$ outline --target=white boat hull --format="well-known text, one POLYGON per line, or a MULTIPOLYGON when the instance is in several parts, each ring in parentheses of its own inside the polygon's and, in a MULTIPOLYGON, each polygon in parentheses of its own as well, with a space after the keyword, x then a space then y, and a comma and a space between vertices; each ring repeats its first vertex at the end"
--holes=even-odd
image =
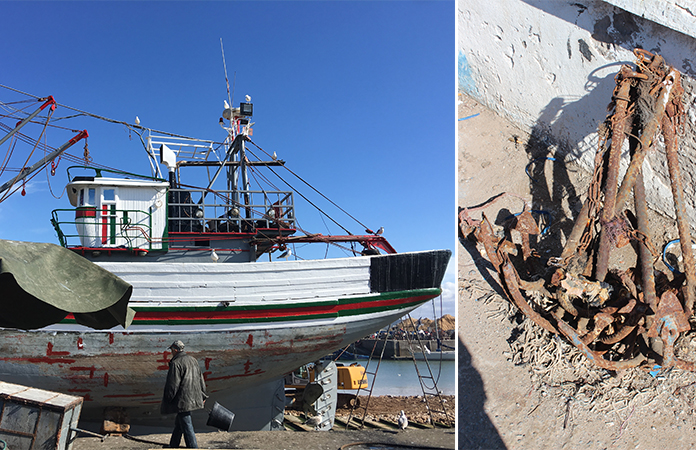
POLYGON ((134 285, 130 306, 137 312, 129 329, 92 330, 69 320, 35 331, 0 330, 0 380, 84 397, 84 417, 110 406, 126 407, 131 418, 157 415, 170 355, 167 347, 177 338, 185 342, 187 352, 198 360, 213 398, 225 405, 225 397, 276 379, 305 363, 314 361, 389 324, 440 293, 439 285, 449 257, 449 251, 329 260, 274 263, 216 264, 105 263, 100 265, 134 285))

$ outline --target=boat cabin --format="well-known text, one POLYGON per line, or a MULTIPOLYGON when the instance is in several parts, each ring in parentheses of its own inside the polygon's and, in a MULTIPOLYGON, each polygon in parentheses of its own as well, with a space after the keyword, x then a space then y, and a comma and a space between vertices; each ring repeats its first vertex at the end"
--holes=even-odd
POLYGON ((131 260, 133 256, 149 256, 153 259, 172 261, 177 258, 207 262, 240 262, 255 261, 263 254, 286 249, 287 238, 296 232, 293 192, 277 190, 269 181, 270 189, 251 190, 250 175, 264 180, 265 176, 256 174, 256 170, 263 167, 281 167, 285 164, 274 155, 268 161, 250 160, 246 146, 251 130, 250 118, 253 111, 251 103, 241 103, 239 108, 226 108, 222 116, 229 120, 229 126, 220 118, 220 124, 229 133, 223 143, 169 135, 157 136, 148 133, 144 140, 153 176, 149 177, 114 171, 121 178, 109 178, 101 175, 112 170, 92 168, 95 176, 71 176, 69 167, 67 191, 73 209, 54 210, 52 221, 62 246, 73 249, 90 259, 106 254, 114 260, 131 260), (180 172, 184 168, 190 171, 186 182, 206 187, 197 188, 181 181, 180 172))
POLYGON ((52 222, 62 245, 79 252, 90 259, 104 254, 121 257, 166 255, 169 260, 175 257, 200 257, 203 262, 219 256, 225 262, 253 261, 273 247, 272 238, 292 235, 295 231, 294 209, 292 192, 284 191, 223 190, 218 191, 207 188, 171 188, 171 183, 160 178, 114 178, 101 176, 103 169, 95 169, 95 176, 73 176, 66 188, 73 209, 60 209, 53 211, 52 222))
POLYGON ((75 208, 74 218, 80 245, 87 248, 119 248, 140 249, 145 251, 166 249, 167 221, 167 194, 169 183, 162 181, 157 181, 78 176, 67 185, 67 192, 71 205, 75 208))

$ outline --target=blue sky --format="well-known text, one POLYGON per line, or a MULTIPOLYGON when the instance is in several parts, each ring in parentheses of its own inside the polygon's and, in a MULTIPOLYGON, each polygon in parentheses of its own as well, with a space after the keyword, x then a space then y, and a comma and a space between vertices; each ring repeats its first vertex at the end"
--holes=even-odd
MULTIPOLYGON (((248 93, 254 104, 254 142, 286 161, 287 166, 371 229, 385 228, 385 236, 399 252, 446 248, 454 251, 456 242, 455 206, 455 4, 449 1, 215 2, 0 2, 6 38, 1 54, 0 84, 38 96, 53 95, 58 103, 131 124, 137 115, 144 127, 205 139, 222 140, 225 134, 218 124, 226 91, 220 46, 223 38, 229 79, 236 104, 248 93)), ((60 161, 54 177, 44 171, 27 184, 25 197, 17 194, 0 204, 0 239, 58 242, 49 220, 51 210, 70 207, 65 195, 58 199, 65 183, 68 161, 60 161)), ((146 155, 136 136, 123 126, 85 117, 57 120, 75 112, 59 106, 51 123, 72 129, 87 129, 89 152, 96 162, 131 172, 150 174, 146 155)), ((315 212, 298 204, 298 218, 306 231, 328 234, 341 232, 315 212)), ((451 261, 445 285, 445 313, 454 314, 455 267, 451 261)), ((45 143, 56 148, 75 134, 71 131, 49 127, 45 143)), ((364 232, 361 226, 327 205, 328 213, 355 234, 364 232)), ((27 98, 0 87, 0 101, 8 102, 27 98)), ((84 143, 79 143, 68 153, 81 156, 84 143)), ((37 138, 41 130, 35 126, 24 133, 37 138)), ((18 145, 14 157, 32 148, 18 145)), ((8 142, 0 148, 0 156, 8 150, 8 142)), ((318 201, 307 188, 299 190, 318 201)))

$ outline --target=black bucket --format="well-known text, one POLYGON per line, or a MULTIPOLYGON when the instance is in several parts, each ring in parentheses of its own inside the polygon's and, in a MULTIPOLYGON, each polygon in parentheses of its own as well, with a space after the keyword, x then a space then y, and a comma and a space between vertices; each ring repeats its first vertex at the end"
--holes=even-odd
POLYGON ((223 431, 231 431, 232 424, 235 416, 236 415, 219 404, 220 403, 215 402, 212 409, 209 414, 209 417, 206 424, 209 426, 217 428, 223 431))

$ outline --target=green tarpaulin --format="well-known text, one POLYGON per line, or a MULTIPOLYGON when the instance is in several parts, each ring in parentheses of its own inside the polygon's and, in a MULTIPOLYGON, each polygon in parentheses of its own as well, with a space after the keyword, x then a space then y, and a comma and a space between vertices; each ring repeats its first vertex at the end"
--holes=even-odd
POLYGON ((111 273, 69 250, 53 244, 0 240, 0 327, 26 329, 35 329, 59 322, 71 312, 79 324, 98 329, 107 329, 118 325, 129 326, 135 313, 128 305, 132 290, 132 286, 111 273))

